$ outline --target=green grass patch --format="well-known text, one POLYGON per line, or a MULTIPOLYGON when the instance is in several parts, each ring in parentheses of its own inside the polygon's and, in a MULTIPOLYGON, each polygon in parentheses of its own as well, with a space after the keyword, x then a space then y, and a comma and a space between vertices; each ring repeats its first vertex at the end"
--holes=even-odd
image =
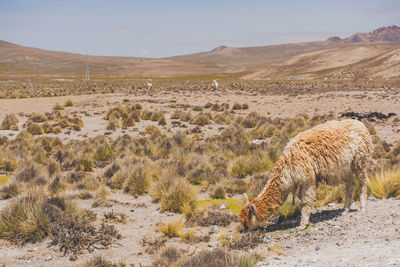
POLYGON ((0 176, 0 186, 6 184, 9 178, 9 176, 0 176))
POLYGON ((240 200, 232 198, 229 198, 225 199, 218 199, 202 200, 198 200, 196 203, 198 208, 207 208, 213 205, 218 205, 218 206, 224 203, 227 209, 228 210, 236 214, 239 214, 243 206, 243 204, 242 200, 240 200))

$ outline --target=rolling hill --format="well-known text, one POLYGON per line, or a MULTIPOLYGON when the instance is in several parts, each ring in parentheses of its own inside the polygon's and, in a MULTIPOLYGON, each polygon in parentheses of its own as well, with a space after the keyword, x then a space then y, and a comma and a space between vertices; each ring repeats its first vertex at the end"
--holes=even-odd
MULTIPOLYGON (((89 65, 92 74, 115 75, 126 77, 165 77, 215 75, 242 73, 246 79, 261 79, 292 76, 315 78, 351 72, 355 72, 361 75, 373 77, 400 77, 400 28, 396 26, 389 26, 380 28, 369 33, 357 33, 347 38, 331 37, 324 41, 266 46, 237 48, 221 46, 210 51, 186 55, 155 59, 149 58, 101 56, 88 56, 89 65)), ((0 74, 34 74, 83 75, 85 66, 86 55, 38 49, 0 41, 0 74)))

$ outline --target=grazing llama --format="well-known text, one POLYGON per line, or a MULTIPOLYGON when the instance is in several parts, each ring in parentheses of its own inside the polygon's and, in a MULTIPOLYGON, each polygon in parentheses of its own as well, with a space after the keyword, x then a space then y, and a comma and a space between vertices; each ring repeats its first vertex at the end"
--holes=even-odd
POLYGON ((271 171, 270 178, 263 190, 254 200, 248 203, 247 197, 245 197, 245 206, 239 214, 239 218, 245 229, 251 229, 271 215, 277 208, 281 206, 291 192, 299 197, 301 201, 301 218, 300 229, 305 229, 309 223, 310 211, 314 202, 316 185, 321 181, 331 185, 345 184, 345 214, 350 210, 356 178, 359 182, 362 211, 366 208, 368 179, 367 172, 367 166, 370 162, 370 155, 372 147, 370 134, 364 124, 356 120, 347 119, 340 121, 329 121, 299 134, 291 140, 271 171))

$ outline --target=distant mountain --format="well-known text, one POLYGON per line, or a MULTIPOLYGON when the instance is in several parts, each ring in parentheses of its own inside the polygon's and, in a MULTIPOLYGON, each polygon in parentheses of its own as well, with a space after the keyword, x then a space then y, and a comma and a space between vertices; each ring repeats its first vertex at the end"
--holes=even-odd
MULTIPOLYGON (((116 75, 124 77, 173 77, 232 74, 242 73, 246 79, 259 79, 286 78, 293 75, 306 78, 315 78, 339 75, 354 72, 371 77, 400 77, 400 28, 396 26, 389 26, 380 28, 369 33, 357 33, 345 39, 335 36, 322 41, 264 46, 235 48, 226 46, 220 46, 210 51, 165 58, 148 58, 97 56, 87 56, 91 75, 116 75)), ((37 75, 62 75, 83 76, 85 71, 86 55, 27 47, 0 41, 0 75, 24 75, 28 74, 37 75)))
POLYGON ((336 36, 328 38, 327 41, 342 41, 350 43, 368 43, 387 42, 391 42, 400 41, 400 27, 399 27, 395 25, 391 26, 383 27, 377 29, 372 32, 366 33, 356 33, 347 38, 343 39, 340 39, 342 38, 336 36))

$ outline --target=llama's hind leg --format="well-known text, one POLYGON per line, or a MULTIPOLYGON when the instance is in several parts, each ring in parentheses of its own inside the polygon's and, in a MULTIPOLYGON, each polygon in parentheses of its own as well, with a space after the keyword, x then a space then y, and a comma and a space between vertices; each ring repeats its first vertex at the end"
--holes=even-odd
POLYGON ((367 205, 367 187, 369 179, 368 178, 367 172, 363 172, 363 173, 359 180, 360 194, 361 210, 363 211, 366 209, 367 205))
POLYGON ((315 199, 315 186, 313 185, 309 185, 309 186, 305 188, 301 188, 301 222, 299 227, 300 231, 306 229, 309 223, 309 220, 312 207, 313 204, 315 199))
POLYGON ((352 181, 348 181, 345 186, 345 199, 344 210, 344 214, 348 213, 350 210, 353 199, 353 195, 355 186, 355 184, 354 180, 350 180, 352 181))

